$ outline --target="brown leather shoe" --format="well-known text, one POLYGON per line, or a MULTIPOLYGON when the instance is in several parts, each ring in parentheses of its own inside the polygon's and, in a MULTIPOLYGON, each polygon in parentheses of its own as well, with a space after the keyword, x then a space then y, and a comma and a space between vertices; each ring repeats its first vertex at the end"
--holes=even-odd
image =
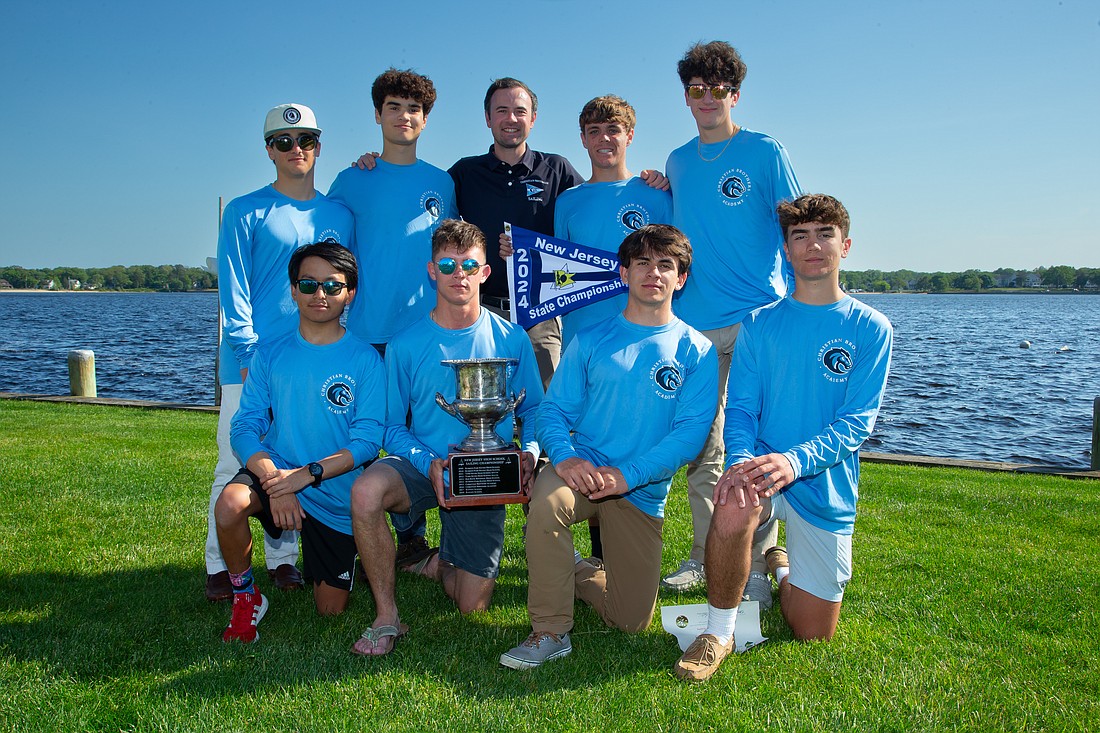
POLYGON ((415 536, 408 542, 397 545, 395 557, 395 567, 402 569, 407 569, 424 559, 429 558, 437 552, 439 548, 431 548, 423 536, 415 536))
POLYGON ((703 681, 709 679, 718 669, 722 661, 734 649, 734 641, 732 637, 727 645, 722 646, 714 635, 704 633, 696 638, 674 665, 674 673, 677 678, 689 681, 703 681))
POLYGON ((208 601, 215 603, 229 600, 232 596, 232 587, 228 571, 223 571, 216 573, 207 575, 205 590, 205 595, 208 601))
POLYGON ((292 591, 299 590, 304 588, 304 583, 302 575, 295 565, 289 564, 283 564, 274 569, 268 569, 268 575, 270 579, 279 590, 284 591, 292 591))

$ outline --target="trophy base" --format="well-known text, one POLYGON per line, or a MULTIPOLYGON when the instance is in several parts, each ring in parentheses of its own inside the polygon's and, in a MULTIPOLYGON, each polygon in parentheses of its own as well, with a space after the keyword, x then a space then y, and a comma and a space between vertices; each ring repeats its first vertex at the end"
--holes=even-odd
POLYGON ((454 452, 454 446, 447 460, 450 484, 444 491, 444 507, 449 509, 459 507, 492 505, 529 502, 529 497, 522 492, 522 451, 517 448, 481 453, 454 452))

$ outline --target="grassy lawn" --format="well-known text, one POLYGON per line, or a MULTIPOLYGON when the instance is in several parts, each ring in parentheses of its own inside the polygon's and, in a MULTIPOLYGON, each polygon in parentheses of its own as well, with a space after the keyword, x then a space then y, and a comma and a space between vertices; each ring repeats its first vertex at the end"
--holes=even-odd
MULTIPOLYGON (((398 599, 411 632, 389 657, 371 660, 350 656, 349 646, 374 615, 369 588, 356 586, 348 613, 334 620, 316 617, 309 593, 281 594, 260 582, 273 601, 256 646, 226 645, 219 641, 230 607, 204 601, 202 552, 216 417, 210 414, 0 400, 0 730, 128 731, 165 730, 659 730, 1095 730, 1100 728, 1100 540, 1100 483, 1048 477, 865 464, 855 544, 855 577, 849 586, 836 639, 830 643, 794 643, 777 609, 763 616, 767 644, 728 661, 712 682, 689 687, 669 672, 680 651, 658 624, 636 637, 605 629, 592 611, 578 605, 572 656, 524 674, 498 667, 497 657, 529 633, 520 510, 510 507, 504 562, 492 611, 463 618, 432 582, 405 575, 398 580, 398 599)), ((690 523, 683 485, 679 478, 667 509, 665 566, 671 570, 690 550, 690 523)), ((705 602, 698 593, 662 597, 662 603, 705 602)))

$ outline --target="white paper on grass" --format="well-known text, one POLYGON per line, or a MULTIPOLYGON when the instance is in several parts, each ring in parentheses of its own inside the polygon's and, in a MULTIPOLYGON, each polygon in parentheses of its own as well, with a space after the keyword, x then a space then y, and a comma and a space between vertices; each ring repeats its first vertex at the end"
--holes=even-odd
MULTIPOLYGON (((705 633, 708 620, 707 604, 698 604, 667 606, 661 608, 662 625, 666 632, 676 637, 681 651, 686 651, 687 647, 700 635, 705 633)), ((736 652, 741 653, 766 641, 760 631, 759 603, 755 601, 743 601, 738 608, 735 623, 735 632, 736 652)))

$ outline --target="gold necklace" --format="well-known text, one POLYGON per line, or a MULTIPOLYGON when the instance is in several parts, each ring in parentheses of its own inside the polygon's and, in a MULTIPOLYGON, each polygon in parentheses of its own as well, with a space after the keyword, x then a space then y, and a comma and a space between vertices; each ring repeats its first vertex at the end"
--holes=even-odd
POLYGON ((700 159, 704 162, 713 162, 721 158, 732 141, 732 140, 738 133, 740 129, 739 127, 735 126, 732 134, 727 140, 726 144, 718 154, 714 157, 709 159, 704 157, 701 150, 702 141, 701 140, 701 134, 697 140, 697 153, 700 159))

